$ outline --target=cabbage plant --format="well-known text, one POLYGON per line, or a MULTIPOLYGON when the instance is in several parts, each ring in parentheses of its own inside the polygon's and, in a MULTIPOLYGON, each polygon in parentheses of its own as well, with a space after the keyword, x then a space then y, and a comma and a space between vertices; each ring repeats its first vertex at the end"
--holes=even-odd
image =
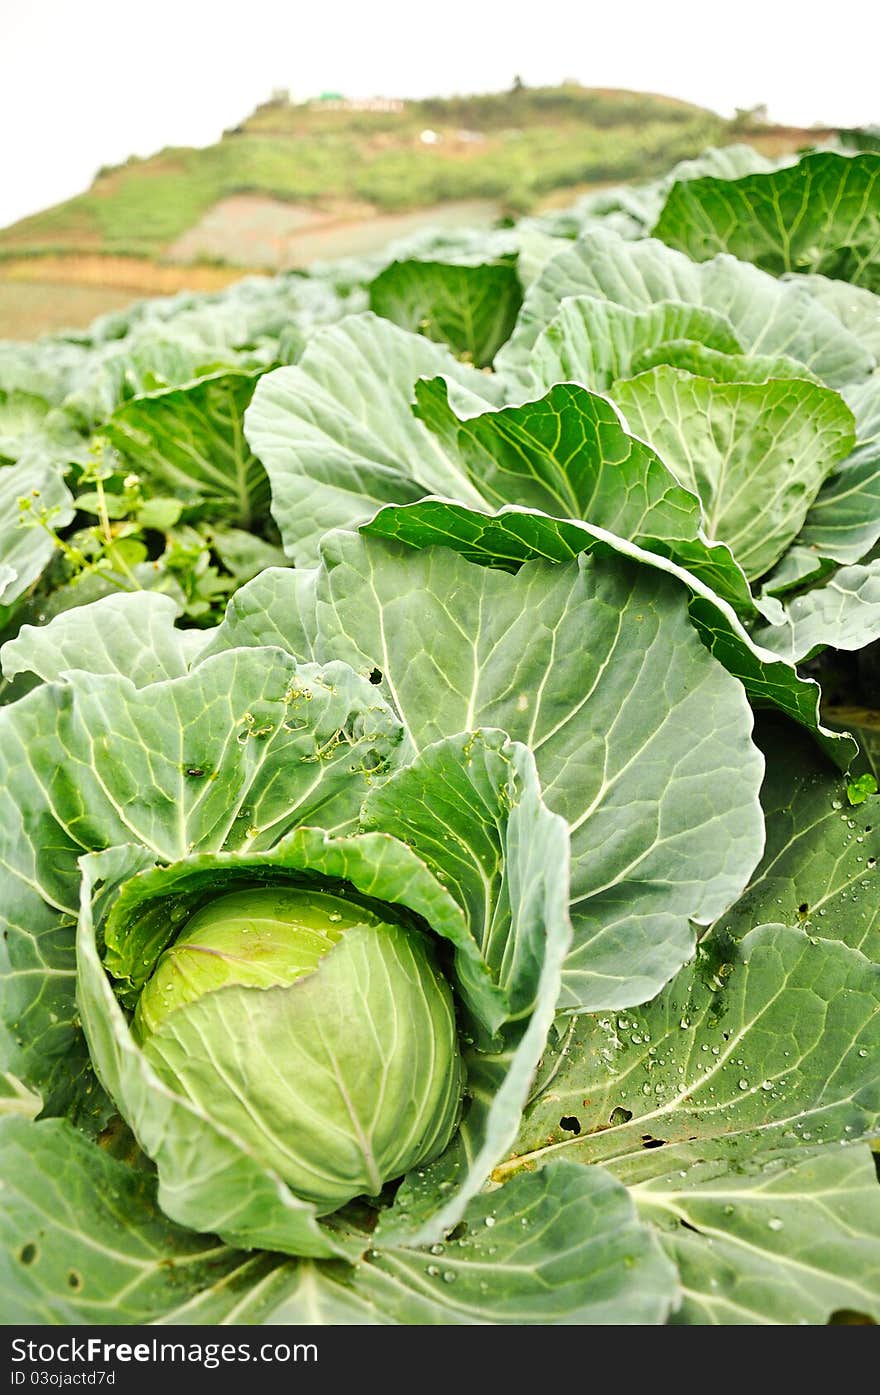
POLYGON ((61 1166, 95 1202, 88 1226, 110 1226, 96 1199, 108 1187, 128 1199, 127 1246, 150 1246, 161 1206, 165 1239, 133 1291, 122 1267, 103 1279, 127 1322, 169 1313, 188 1320, 462 1322, 738 1321, 759 1301, 784 1322, 872 1301, 868 1279, 847 1289, 853 1235, 868 1235, 876 1207, 872 1166, 854 1144, 876 1129, 876 925, 849 889, 852 868, 876 863, 871 800, 842 819, 842 785, 816 747, 793 745, 792 726, 761 729, 762 759, 741 686, 706 649, 690 621, 686 583, 610 552, 567 563, 527 563, 514 575, 435 547, 419 552, 368 534, 328 537, 317 571, 269 571, 242 590, 221 627, 194 653, 163 596, 109 598, 22 633, 7 657, 37 680, 34 690, 2 713, 11 784, 34 839, 28 852, 10 828, 3 851, 18 1038, 14 1072, 68 1119, 12 1124, 6 1142, 37 1161, 16 1182, 19 1261, 18 1303, 61 1320, 99 1311, 101 1286, 88 1263, 70 1269, 66 1227, 52 1228, 46 1178, 61 1166), (377 1177, 353 1174, 382 1139, 389 1107, 393 1147, 410 1147, 402 1121, 431 1116, 438 1130, 422 1155, 397 1151, 377 1177), (336 1195, 304 1185, 299 1154, 340 1118, 346 1123, 319 1157, 336 1195), (28 758, 35 731, 65 780, 48 789, 28 758), (576 759, 603 731, 604 775, 591 786, 576 759), (805 1290, 791 1238, 809 1235, 815 1278, 805 1290), (156 1167, 157 1190, 127 1163, 133 1138, 156 1167), (395 1043, 417 1040, 422 1065, 394 1073, 395 1043), (187 1257, 185 1282, 164 1283, 165 1245, 187 1257), (833 1196, 833 1214, 815 1230, 814 1199, 833 1196), (389 970, 375 937, 407 948, 389 970), (591 636, 586 651, 567 642, 570 624, 591 636), (641 712, 635 763, 628 713, 641 712), (309 1071, 325 1072, 310 1105, 309 1071), (15 927, 44 924, 39 943, 15 927), (812 914, 825 939, 803 933, 812 914), (355 1020, 368 1011, 367 1048, 355 1020), (822 909, 845 902, 826 927, 822 909))
MULTIPOLYGON (((612 1175, 563 1163, 498 1187, 489 1178, 514 1147, 537 1067, 556 1033, 556 1014, 624 1007, 656 992, 693 954, 696 922, 710 923, 738 897, 761 851, 760 755, 749 739, 753 720, 740 686, 705 649, 687 618, 688 587, 614 556, 524 568, 516 577, 436 551, 418 559, 397 545, 342 532, 329 540, 318 572, 266 572, 274 596, 246 595, 199 653, 173 625, 174 604, 162 596, 112 597, 22 632, 6 655, 41 682, 2 713, 11 778, 32 842, 10 832, 4 862, 19 1041, 14 1070, 84 1129, 103 1129, 115 1111, 157 1169, 159 1205, 186 1230, 219 1234, 227 1245, 345 1264, 354 1282, 390 1261, 434 1278, 434 1252, 458 1226, 522 1238, 534 1221, 534 1258, 524 1276, 512 1251, 475 1284, 480 1310, 495 1320, 660 1320, 678 1300, 674 1269, 612 1175), (606 746, 604 775, 583 765, 614 709, 649 712, 662 682, 667 696, 639 736, 639 761, 624 727, 606 746), (561 1267, 538 1216, 562 1219, 568 1206, 595 1214, 561 1267), (56 733, 43 757, 66 775, 53 793, 30 761, 34 730, 56 733), (499 647, 498 636, 519 630, 534 642, 499 647), (693 751, 696 711, 712 733, 693 751), (586 628, 593 638, 582 652, 565 639, 586 628), (39 945, 21 928, 44 921, 39 945), (76 917, 76 1002, 70 981, 76 917), (442 672, 432 663, 438 642, 448 659, 442 672)), ((400 1320, 418 1320, 421 1299, 411 1292, 400 1320)))

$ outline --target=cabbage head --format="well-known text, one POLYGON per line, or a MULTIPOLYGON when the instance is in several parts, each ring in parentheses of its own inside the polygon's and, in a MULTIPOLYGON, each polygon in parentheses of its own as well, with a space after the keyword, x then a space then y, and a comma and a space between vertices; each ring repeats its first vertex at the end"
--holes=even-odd
POLYGON ((132 1030, 160 1079, 250 1142, 254 1155, 286 1181, 296 1195, 329 1212, 361 1193, 378 1194, 385 1183, 442 1153, 458 1122, 463 1081, 452 994, 421 931, 381 917, 355 901, 311 888, 247 888, 208 900, 190 919, 159 960, 138 1001, 132 1030), (397 1027, 390 1045, 382 1035, 381 1018, 393 1012, 397 1027))

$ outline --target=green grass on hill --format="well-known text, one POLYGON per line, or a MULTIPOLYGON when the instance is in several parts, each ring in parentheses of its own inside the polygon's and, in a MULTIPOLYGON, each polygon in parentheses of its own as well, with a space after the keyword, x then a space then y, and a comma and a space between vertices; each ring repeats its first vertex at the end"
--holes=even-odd
POLYGON ((156 257, 223 197, 248 191, 317 207, 355 201, 386 211, 401 211, 452 200, 486 197, 498 199, 512 214, 526 212, 538 198, 561 186, 649 176, 725 137, 725 122, 710 112, 660 96, 565 87, 408 103, 400 114, 329 110, 318 105, 266 103, 246 122, 206 149, 174 148, 101 172, 88 192, 0 232, 0 255, 98 252, 156 257), (442 137, 436 145, 423 145, 418 134, 428 126, 442 137))

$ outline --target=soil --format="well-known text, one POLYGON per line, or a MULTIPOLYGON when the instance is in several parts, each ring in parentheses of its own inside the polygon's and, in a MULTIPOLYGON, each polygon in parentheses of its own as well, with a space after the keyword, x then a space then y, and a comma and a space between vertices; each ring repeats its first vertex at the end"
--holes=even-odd
POLYGON ((146 296, 169 295, 185 289, 209 291, 221 288, 242 277, 242 268, 202 266, 189 267, 158 264, 145 259, 84 254, 80 255, 13 259, 0 262, 0 338, 31 339, 52 331, 84 327, 99 315, 120 309, 146 296))
POLYGON ((216 258, 236 265, 275 271, 304 267, 317 260, 330 260, 373 252, 389 242, 426 228, 471 224, 488 226, 501 215, 499 203, 487 199, 449 202, 399 214, 379 214, 371 205, 354 203, 321 209, 255 195, 239 195, 220 201, 193 227, 167 249, 166 257, 169 261, 190 263, 201 258, 216 258))

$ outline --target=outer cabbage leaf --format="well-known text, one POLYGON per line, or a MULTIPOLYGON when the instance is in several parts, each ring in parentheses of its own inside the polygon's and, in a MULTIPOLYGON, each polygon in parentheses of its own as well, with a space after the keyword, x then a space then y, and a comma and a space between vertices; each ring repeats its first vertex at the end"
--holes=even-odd
POLYGON ((880 1189, 872 1156, 864 1147, 770 1160, 756 1171, 727 1172, 711 1166, 690 1168, 682 1179, 662 1178, 635 1187, 632 1193, 643 1216, 658 1225, 665 1248, 678 1267, 684 1288, 684 1304, 671 1320, 677 1323, 722 1324, 823 1324, 840 1314, 855 1313, 861 1321, 880 1322, 880 1189))
POLYGON ((726 254, 700 264, 653 238, 630 243, 607 228, 594 228, 549 260, 527 292, 514 334, 496 357, 495 370, 515 383, 528 382, 533 346, 566 297, 585 295, 605 299, 633 310, 643 310, 660 301, 676 301, 704 307, 725 316, 745 353, 787 356, 801 362, 830 387, 863 380, 874 368, 877 358, 837 316, 817 302, 807 287, 780 280, 726 254))
MULTIPOLYGON (((491 516, 439 498, 400 508, 392 507, 381 511, 362 531, 422 548, 440 545, 457 551, 470 560, 490 566, 514 569, 530 559, 541 558, 562 562, 587 552, 615 553, 669 574, 691 592, 690 614, 701 640, 724 666, 741 680, 755 705, 776 707, 815 733, 836 762, 846 767, 856 753, 855 743, 825 729, 820 722, 818 706, 819 690, 817 683, 800 677, 794 667, 754 642, 731 606, 691 573, 658 555, 588 523, 554 519, 541 513, 511 507, 491 516)), ((277 585, 260 578, 256 582, 269 605, 277 594, 277 585)), ((240 621, 229 634, 242 634, 240 621)))
POLYGON ((515 575, 471 565, 443 549, 418 552, 340 533, 325 541, 318 596, 318 621, 324 652, 338 655, 365 673, 377 670, 417 749, 451 732, 486 725, 499 726, 534 749, 546 801, 572 828, 572 890, 575 940, 565 976, 565 1006, 619 1005, 649 996, 689 954, 690 920, 703 921, 713 905, 735 897, 755 862, 762 836, 754 815, 757 768, 749 742, 750 719, 740 689, 704 652, 689 623, 685 603, 675 584, 615 559, 583 559, 576 565, 529 564, 515 575), (696 728, 706 735, 698 747, 692 738, 696 728))
POLYGON ((638 310, 591 296, 572 296, 562 301, 556 314, 537 339, 530 362, 534 384, 547 389, 557 382, 579 382, 597 392, 607 392, 618 378, 628 378, 642 371, 645 354, 662 353, 667 343, 680 341, 703 346, 725 354, 739 354, 741 347, 728 320, 721 314, 699 306, 666 300, 638 310))
POLYGON ((0 1125, 0 1152, 5 1185, 15 1201, 3 1209, 0 1278, 4 1316, 12 1324, 141 1323, 188 1321, 189 1305, 196 1299, 202 1322, 246 1321, 259 1307, 259 1291, 283 1265, 275 1255, 238 1253, 215 1239, 176 1227, 158 1209, 151 1173, 113 1158, 62 1120, 48 1120, 35 1124, 5 1119, 0 1125))
POLYGON ((784 623, 759 627, 753 634, 757 642, 794 663, 805 661, 828 646, 845 650, 859 650, 880 637, 880 559, 865 566, 841 567, 825 584, 795 597, 786 605, 784 623))
POLYGON ((824 276, 787 273, 784 278, 805 286, 819 303, 832 312, 848 330, 855 334, 880 362, 880 296, 863 287, 824 276))
POLYGON ((532 1075, 553 1022, 565 957, 572 940, 568 912, 569 850, 564 820, 548 814, 541 799, 533 756, 522 746, 501 743, 499 732, 455 738, 426 748, 414 764, 372 792, 365 804, 364 822, 398 834, 422 857, 463 910, 469 939, 456 945, 456 976, 467 1015, 464 1040, 468 1101, 457 1137, 437 1161, 412 1173, 399 1191, 394 1211, 379 1224, 382 1237, 417 1243, 436 1241, 462 1218, 466 1205, 515 1138, 532 1075), (487 984, 493 986, 495 1003, 487 1002, 487 984))
POLYGON ((697 957, 652 1003, 636 1011, 575 1020, 545 1056, 518 1146, 494 1176, 501 1182, 523 1166, 563 1157, 606 1166, 629 1183, 642 1213, 657 1224, 664 1244, 680 1266, 685 1290, 682 1321, 826 1321, 838 1310, 877 1313, 877 1281, 869 1258, 876 1248, 877 1189, 867 1154, 844 1146, 876 1134, 880 1117, 880 978, 875 887, 877 797, 848 810, 843 783, 805 743, 790 742, 777 724, 763 731, 769 767, 762 795, 769 833, 766 854, 741 900, 702 942, 697 957), (786 915, 789 926, 759 924, 766 914, 786 915))
POLYGON ((36 394, 20 390, 7 391, 0 387, 0 464, 15 463, 25 456, 36 456, 63 469, 83 452, 83 441, 63 412, 53 407, 51 402, 36 394))
POLYGON ((455 355, 480 367, 490 364, 497 350, 509 337, 522 301, 522 291, 514 262, 510 260, 471 266, 437 261, 399 260, 391 263, 369 286, 370 307, 373 312, 408 331, 421 333, 433 341, 447 344, 455 355))
POLYGON ((844 395, 855 415, 858 441, 856 448, 824 485, 808 513, 798 542, 816 558, 829 558, 841 563, 853 563, 862 560, 880 538, 880 372, 876 371, 864 382, 845 390, 844 395))
POLYGON ((753 925, 772 917, 829 939, 838 938, 880 964, 880 907, 876 894, 878 858, 880 854, 880 797, 872 796, 856 807, 848 802, 845 782, 821 757, 813 744, 785 729, 767 713, 758 728, 758 739, 768 761, 761 797, 765 814, 766 849, 743 897, 719 923, 718 932, 739 938, 753 925))
POLYGON ((643 353, 633 366, 633 374, 664 365, 719 382, 762 383, 772 379, 796 378, 815 383, 819 381, 805 366, 784 355, 771 356, 726 353, 684 339, 661 344, 657 349, 643 353))
POLYGON ((14 639, 1 646, 0 659, 4 675, 9 681, 26 672, 46 682, 57 681, 64 673, 75 669, 126 676, 139 688, 165 678, 184 676, 191 657, 206 641, 202 632, 174 629, 174 622, 181 609, 172 597, 153 592, 112 594, 86 606, 65 611, 40 626, 24 624, 14 639))
POLYGON ((313 563, 320 538, 328 529, 360 522, 388 501, 406 502, 438 490, 477 502, 481 497, 466 480, 457 462, 448 458, 437 441, 410 411, 417 378, 445 374, 468 390, 479 411, 499 397, 491 379, 454 359, 448 350, 366 313, 315 334, 298 365, 277 370, 260 382, 247 416, 246 431, 251 447, 263 463, 271 481, 274 516, 288 552, 300 566, 313 563))
POLYGON ((710 147, 694 158, 680 161, 663 177, 636 186, 622 185, 584 195, 570 208, 542 216, 538 221, 540 227, 550 227, 560 237, 576 238, 586 227, 600 223, 627 238, 640 238, 646 235, 660 213, 666 192, 678 180, 699 178, 705 175, 718 175, 724 178, 734 178, 751 171, 771 169, 777 164, 747 145, 737 144, 723 147, 710 147))
POLYGON ((769 381, 762 384, 718 383, 662 366, 614 387, 614 397, 633 429, 652 444, 684 486, 698 494, 704 507, 706 535, 724 540, 749 578, 759 577, 777 561, 798 532, 824 480, 849 453, 854 443, 853 415, 836 392, 801 381, 769 381))
POLYGON ((512 1162, 495 1170, 498 1181, 525 1164, 556 1157, 603 1162, 626 1182, 668 1175, 673 1169, 718 1159, 733 1163, 779 1150, 870 1138, 880 1116, 880 1016, 877 1012, 880 968, 841 941, 811 939, 802 930, 769 925, 748 932, 740 942, 706 940, 697 959, 650 1004, 614 1018, 581 1017, 544 1064, 546 1084, 541 1079, 512 1162), (559 1122, 575 1119, 579 1129, 559 1122))
POLYGON ((660 182, 662 188, 668 191, 675 183, 712 176, 727 180, 735 179, 750 173, 767 171, 791 162, 793 157, 787 155, 775 160, 768 158, 753 147, 743 143, 726 146, 710 147, 694 158, 679 161, 660 182))
MULTIPOLYGON (((786 553, 774 569, 763 580, 759 604, 766 618, 772 622, 775 617, 767 614, 765 609, 768 599, 784 598, 787 594, 804 586, 818 584, 835 570, 835 564, 796 542, 786 553)), ((775 619, 780 620, 780 614, 777 610, 775 619)))
POLYGON ((34 1118, 41 1112, 42 1106, 41 1096, 32 1091, 13 1075, 7 1072, 0 1076, 0 1118, 7 1116, 20 1116, 26 1118, 34 1118))
MULTIPOLYGON (((439 1323, 650 1324, 661 1322, 679 1300, 674 1266, 664 1262, 647 1227, 638 1226, 627 1192, 601 1169, 589 1171, 565 1165, 514 1179, 510 1186, 475 1197, 466 1210, 462 1233, 421 1253, 407 1246, 382 1245, 369 1254, 346 1295, 347 1305, 334 1320, 351 1322, 354 1302, 361 1308, 361 1321, 433 1324, 439 1323)), ((296 1294, 287 1300, 272 1320, 301 1321, 309 1311, 307 1295, 296 1294)))
POLYGON ((470 1203, 465 1233, 437 1254, 402 1247, 369 1253, 355 1264, 289 1259, 271 1253, 235 1251, 211 1237, 178 1228, 158 1211, 151 1175, 108 1156, 60 1120, 31 1125, 7 1120, 0 1128, 5 1173, 17 1201, 4 1212, 0 1273, 5 1313, 13 1323, 287 1324, 552 1323, 662 1322, 677 1300, 677 1276, 648 1227, 639 1221, 625 1189, 605 1172, 559 1165, 470 1203))
POLYGON ((260 374, 260 370, 216 373, 184 386, 165 389, 135 397, 118 407, 101 431, 121 453, 128 465, 152 485, 167 490, 185 502, 203 504, 216 516, 226 518, 243 528, 250 528, 268 513, 269 487, 265 472, 249 448, 243 433, 243 418, 260 374))
POLYGON ((235 593, 228 603, 223 622, 210 634, 204 655, 225 651, 230 648, 258 645, 280 645, 301 660, 317 659, 318 635, 316 609, 317 570, 304 568, 288 569, 268 568, 235 593))
POLYGON ((655 451, 627 432, 614 404, 574 383, 557 383, 539 400, 460 419, 451 406, 442 379, 416 385, 417 414, 439 437, 448 453, 460 460, 463 472, 491 510, 512 503, 563 518, 580 518, 677 561, 748 615, 755 610, 748 584, 724 543, 708 543, 704 535, 701 506, 695 494, 680 486, 655 451))
POLYGON ((57 548, 53 538, 36 520, 41 510, 47 510, 47 519, 53 528, 60 528, 70 523, 74 515, 73 500, 57 468, 40 457, 26 457, 17 465, 0 467, 0 565, 7 567, 15 576, 8 579, 0 597, 3 606, 9 606, 20 597, 41 574, 57 548))
POLYGON ((84 344, 71 342, 68 338, 47 336, 35 342, 0 340, 0 389, 7 392, 22 391, 45 399, 55 406, 60 405, 71 389, 71 383, 89 356, 89 350, 84 344))
POLYGON ((845 156, 830 152, 820 152, 803 157, 797 164, 767 173, 751 173, 733 181, 709 177, 674 185, 653 231, 655 236, 700 262, 724 251, 774 274, 789 272, 816 273, 854 283, 876 292, 880 287, 880 156, 872 153, 845 156))
POLYGON ((70 382, 63 408, 84 431, 94 430, 104 425, 121 403, 141 396, 186 386, 203 377, 231 369, 248 369, 246 357, 224 344, 207 342, 201 335, 192 334, 173 324, 143 324, 121 338, 93 344, 70 382))

